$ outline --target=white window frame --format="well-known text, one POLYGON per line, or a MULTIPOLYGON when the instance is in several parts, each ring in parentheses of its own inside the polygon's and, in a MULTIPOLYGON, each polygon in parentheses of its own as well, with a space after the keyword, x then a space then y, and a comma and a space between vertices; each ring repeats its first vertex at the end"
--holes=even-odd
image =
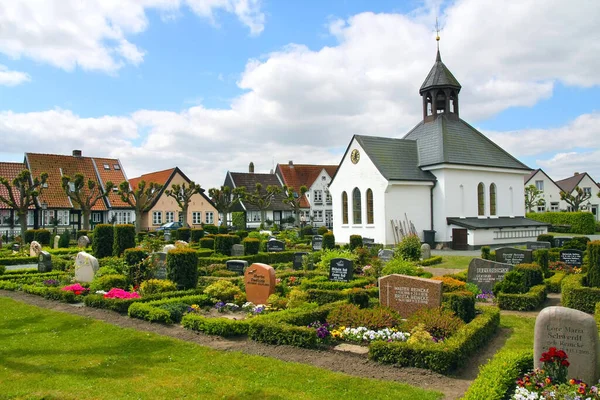
POLYGON ((205 223, 208 224, 214 224, 214 212, 210 211, 206 211, 205 214, 205 223))
POLYGON ((544 191, 544 181, 542 180, 536 180, 535 183, 536 189, 542 192, 544 191))
POLYGON ((67 226, 70 225, 70 211, 68 210, 57 210, 56 215, 60 222, 59 225, 63 226, 67 226))
POLYGON ((0 226, 8 226, 10 225, 8 220, 10 219, 11 215, 11 210, 0 210, 0 226))
POLYGON ((260 211, 248 211, 247 214, 247 222, 260 222, 260 211))
POLYGON ((152 224, 155 225, 162 225, 162 215, 163 215, 162 211, 153 211, 152 218, 152 224))
POLYGON ((550 205, 550 211, 553 212, 558 212, 560 210, 559 203, 560 202, 551 202, 550 205))
POLYGON ((590 195, 592 194, 591 187, 584 187, 583 190, 585 195, 590 194, 590 195))
POLYGON ((544 212, 546 211, 546 207, 545 204, 542 204, 537 206, 537 212, 544 212))
POLYGON ((165 223, 175 222, 174 221, 174 211, 166 211, 165 214, 165 223))
POLYGON ((102 219, 101 217, 101 213, 95 212, 93 212, 92 215, 92 223, 100 223, 102 219))
POLYGON ((200 211, 196 211, 192 212, 192 224, 195 225, 200 225, 202 222, 202 212, 200 211))
POLYGON ((319 222, 323 221, 323 211, 321 210, 314 210, 313 213, 313 220, 317 222, 319 222))
POLYGON ((327 205, 332 205, 332 198, 331 193, 327 190, 326 192, 325 190, 326 196, 326 200, 325 200, 327 205))
POLYGON ((313 198, 314 204, 323 204, 323 195, 322 190, 314 190, 313 198))

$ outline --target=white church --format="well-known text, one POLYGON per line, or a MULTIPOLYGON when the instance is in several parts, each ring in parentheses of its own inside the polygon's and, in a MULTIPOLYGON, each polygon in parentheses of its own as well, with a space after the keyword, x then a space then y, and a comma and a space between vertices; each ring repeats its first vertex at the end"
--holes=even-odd
POLYGON ((391 223, 409 220, 422 240, 459 249, 477 248, 483 245, 501 245, 535 240, 538 235, 547 232, 547 224, 525 218, 523 179, 532 170, 519 161, 459 117, 459 95, 461 85, 442 61, 438 48, 436 60, 419 91, 422 98, 423 120, 401 139, 358 135, 353 136, 329 187, 333 200, 333 229, 337 242, 347 243, 351 234, 374 239, 376 243, 391 245, 398 241, 398 225, 391 223))

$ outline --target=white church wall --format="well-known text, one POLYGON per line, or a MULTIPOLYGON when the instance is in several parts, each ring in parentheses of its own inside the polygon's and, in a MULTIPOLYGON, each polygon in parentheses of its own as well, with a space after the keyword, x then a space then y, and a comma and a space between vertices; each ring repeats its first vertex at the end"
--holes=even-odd
POLYGON ((404 183, 390 183, 385 194, 385 201, 387 205, 385 211, 385 219, 382 223, 385 231, 385 242, 381 240, 381 243, 390 244, 394 244, 394 235, 391 220, 404 221, 408 218, 413 224, 421 240, 423 241, 423 230, 429 230, 431 227, 430 190, 432 183, 427 182, 421 183, 408 182, 404 183))

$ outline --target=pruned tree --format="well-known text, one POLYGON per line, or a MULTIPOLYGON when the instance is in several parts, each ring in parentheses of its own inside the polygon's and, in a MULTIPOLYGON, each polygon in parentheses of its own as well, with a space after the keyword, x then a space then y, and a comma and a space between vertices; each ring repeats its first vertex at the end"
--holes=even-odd
POLYGON ((560 192, 560 198, 564 201, 571 206, 572 211, 579 211, 580 205, 584 202, 591 198, 591 192, 586 193, 583 189, 578 186, 570 193, 563 191, 560 192))
POLYGON ((243 187, 231 189, 229 186, 222 186, 219 188, 213 188, 209 189, 209 196, 215 205, 215 207, 219 213, 223 215, 223 218, 221 220, 221 224, 226 223, 227 215, 229 213, 234 209, 235 205, 239 203, 241 199, 245 192, 245 188, 243 187))
POLYGON ((83 230, 90 230, 90 219, 92 208, 96 205, 97 201, 101 199, 113 189, 114 185, 111 181, 107 181, 105 187, 105 192, 103 192, 101 187, 92 179, 87 179, 80 173, 76 173, 73 178, 64 175, 61 179, 62 187, 64 191, 74 204, 80 208, 83 220, 83 230))
POLYGON ((201 193, 201 186, 193 181, 189 181, 189 185, 184 184, 172 184, 171 189, 164 191, 166 195, 175 199, 177 203, 181 210, 183 217, 183 222, 184 226, 187 226, 187 215, 190 201, 193 196, 197 194, 201 193))
POLYGON ((161 192, 163 185, 153 182, 147 183, 143 180, 138 183, 137 188, 131 188, 129 182, 125 181, 121 182, 118 193, 120 196, 122 201, 125 202, 134 208, 135 212, 135 229, 138 234, 141 230, 142 214, 150 209, 152 205, 161 192))
POLYGON ((0 201, 15 211, 18 217, 21 233, 21 237, 24 238, 27 227, 27 214, 31 206, 35 204, 35 200, 43 192, 43 185, 47 182, 48 174, 43 172, 39 177, 32 178, 30 170, 24 169, 11 181, 4 177, 0 177, 0 184, 4 186, 6 190, 6 195, 0 195, 0 201))
POLYGON ((535 185, 530 185, 525 188, 525 207, 528 212, 533 211, 533 206, 538 206, 544 204, 544 200, 541 197, 543 191, 539 190, 535 185))
POLYGON ((245 192, 243 196, 243 201, 258 208, 260 212, 261 216, 261 225, 266 221, 266 211, 270 206, 275 198, 277 194, 281 193, 281 187, 273 185, 268 185, 264 191, 261 183, 256 183, 255 190, 249 193, 245 192))
POLYGON ((284 186, 283 190, 286 196, 283 200, 283 203, 290 205, 293 209, 295 216, 295 222, 300 220, 299 216, 300 208, 300 201, 303 195, 308 192, 308 188, 304 185, 301 185, 299 193, 295 191, 294 187, 290 186, 284 186))

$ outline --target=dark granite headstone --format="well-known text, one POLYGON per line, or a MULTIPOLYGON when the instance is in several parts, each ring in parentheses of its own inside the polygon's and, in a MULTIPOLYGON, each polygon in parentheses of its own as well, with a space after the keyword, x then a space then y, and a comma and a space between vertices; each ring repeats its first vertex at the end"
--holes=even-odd
POLYGON ((312 250, 314 251, 318 251, 322 250, 323 235, 315 235, 313 236, 312 237, 312 250))
POLYGON ((303 268, 303 258, 304 256, 310 254, 306 252, 296 252, 295 254, 294 252, 293 265, 293 269, 295 270, 299 270, 303 268))
POLYGON ((535 241, 533 242, 528 242, 526 243, 527 249, 532 250, 544 249, 548 249, 552 247, 550 242, 540 241, 535 241))
POLYGON ((244 246, 241 244, 235 244, 232 246, 231 255, 232 256, 244 256, 244 246))
POLYGON ((277 240, 269 240, 266 245, 267 251, 268 252, 280 252, 285 251, 285 243, 281 241, 277 240))
POLYGON ((566 242, 571 240, 573 238, 569 237, 554 237, 554 247, 563 247, 566 242))
POLYGON ((248 262, 244 260, 229 260, 226 262, 226 266, 227 270, 235 272, 243 276, 245 270, 248 266, 248 262))
POLYGON ((491 291, 495 283, 500 281, 505 277, 503 276, 515 267, 511 264, 501 263, 474 257, 471 261, 468 268, 468 273, 467 282, 474 283, 480 290, 489 292, 491 291))
POLYGON ((560 260, 570 266, 577 267, 581 267, 583 259, 583 251, 578 250, 574 249, 569 249, 565 250, 560 250, 560 260))
POLYGON ((496 256, 496 261, 498 262, 510 264, 514 265, 526 263, 531 263, 533 259, 532 254, 532 250, 526 250, 508 247, 500 248, 495 250, 496 256))
POLYGON ((362 239, 363 243, 363 246, 369 248, 373 247, 375 244, 375 239, 371 238, 367 238, 363 237, 362 239))
POLYGON ((393 258, 394 254, 393 250, 387 249, 382 249, 378 252, 378 256, 381 260, 381 261, 385 263, 389 261, 393 258))
POLYGON ((335 258, 330 261, 330 266, 329 281, 336 281, 347 282, 351 280, 353 275, 353 261, 348 259, 342 258, 335 258))
POLYGON ((38 272, 50 272, 52 271, 52 267, 51 254, 46 251, 41 251, 38 257, 38 272))
POLYGON ((15 243, 15 244, 12 245, 12 251, 18 252, 20 249, 20 245, 15 243))

